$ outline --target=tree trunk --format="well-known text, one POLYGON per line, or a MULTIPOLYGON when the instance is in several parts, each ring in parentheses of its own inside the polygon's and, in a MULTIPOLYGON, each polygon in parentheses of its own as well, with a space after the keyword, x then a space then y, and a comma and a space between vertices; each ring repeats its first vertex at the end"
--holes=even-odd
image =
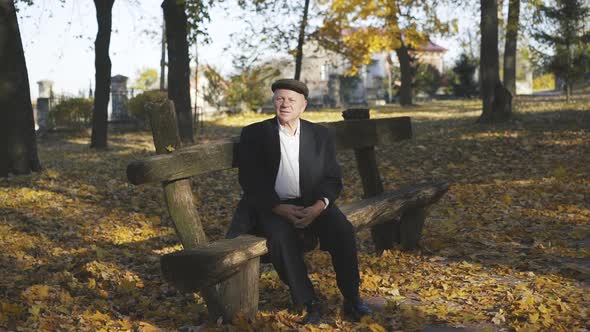
POLYGON ((509 7, 508 20, 506 30, 506 38, 504 56, 504 85, 513 97, 516 95, 516 64, 517 44, 519 24, 520 0, 510 0, 509 7))
POLYGON ((160 68, 160 90, 163 90, 162 91, 166 89, 166 83, 165 79, 166 71, 166 33, 165 24, 163 21, 162 26, 161 51, 160 68))
POLYGON ((479 123, 495 122, 507 120, 511 114, 511 108, 509 103, 511 102, 511 96, 506 96, 507 91, 500 82, 499 75, 498 31, 497 0, 481 0, 481 23, 480 21, 481 35, 480 64, 480 72, 482 107, 482 114, 478 120, 479 123), (498 96, 495 95, 498 91, 498 96))
POLYGON ((33 171, 42 170, 37 154, 36 136, 33 111, 29 87, 28 73, 24 53, 16 12, 13 0, 0 0, 0 51, 0 90, 0 176, 5 177, 10 173, 17 174, 27 174, 33 171))
POLYGON ((410 56, 407 48, 402 41, 402 46, 395 50, 400 64, 401 76, 401 84, 399 96, 400 96, 400 105, 404 106, 412 104, 412 79, 413 81, 412 72, 412 65, 410 56))
POLYGON ((565 87, 566 99, 566 103, 569 103, 572 91, 573 83, 573 65, 572 60, 573 62, 573 56, 572 55, 573 51, 572 49, 573 47, 569 39, 570 38, 566 38, 567 64, 565 78, 565 87))
POLYGON ((308 11, 309 7, 310 0, 305 0, 303 16, 301 21, 298 40, 296 56, 295 57, 295 72, 294 79, 299 80, 302 68, 303 47, 305 40, 305 31, 307 24, 308 11))
POLYGON ((198 43, 196 39, 195 42, 195 59, 194 83, 195 85, 194 90, 195 98, 193 106, 194 104, 194 115, 193 124, 197 124, 195 129, 196 131, 200 124, 202 129, 202 119, 199 119, 198 105, 199 81, 199 52, 198 43))
POLYGON ((108 107, 110 91, 111 77, 111 63, 109 55, 109 51, 112 23, 112 8, 115 0, 94 0, 95 7, 98 26, 98 30, 95 42, 95 93, 93 115, 92 123, 91 148, 103 149, 107 147, 107 133, 108 107))
POLYGON ((189 47, 187 37, 187 17, 184 3, 179 3, 175 0, 164 0, 162 4, 165 19, 168 56, 168 98, 174 102, 177 117, 179 132, 183 145, 189 145, 194 143, 193 134, 193 127, 190 96, 190 76, 189 47))

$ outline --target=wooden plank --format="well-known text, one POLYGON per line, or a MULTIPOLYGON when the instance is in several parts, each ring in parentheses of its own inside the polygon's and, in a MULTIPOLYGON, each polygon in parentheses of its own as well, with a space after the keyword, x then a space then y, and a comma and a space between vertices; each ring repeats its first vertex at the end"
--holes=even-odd
POLYGON ((254 319, 258 310, 259 294, 260 264, 260 258, 257 257, 248 261, 240 268, 238 272, 213 287, 204 291, 206 292, 214 288, 216 294, 215 301, 208 301, 207 304, 209 315, 209 321, 213 322, 217 322, 220 316, 225 323, 230 324, 237 314, 242 314, 249 319, 254 319))
MULTIPOLYGON (((165 155, 152 156, 144 159, 131 162, 127 168, 127 178, 133 184, 139 184, 168 181, 185 178, 192 176, 239 166, 235 157, 239 144, 239 137, 226 140, 182 148, 165 155)), ((392 143, 393 142, 411 138, 412 134, 410 117, 391 118, 370 120, 356 120, 324 123, 320 123, 329 128, 334 136, 337 149, 359 148, 392 143)))
MULTIPOLYGON (((354 148, 357 167, 363 186, 364 198, 374 197, 380 194, 384 191, 380 174, 377 164, 377 160, 374 146, 354 148)), ((376 254, 381 255, 383 251, 392 248, 394 241, 399 225, 393 221, 373 225, 371 228, 371 234, 376 254)), ((343 112, 344 119, 349 121, 363 119, 369 119, 370 115, 370 109, 349 109, 343 112)))
POLYGON ((386 193, 373 197, 361 200, 352 204, 341 206, 341 210, 355 227, 357 231, 367 227, 391 221, 391 220, 400 216, 405 212, 415 208, 427 206, 436 202, 448 191, 449 185, 445 182, 437 183, 426 183, 403 189, 396 191, 386 193))
MULTIPOLYGON (((179 180, 163 183, 164 194, 169 213, 174 223, 176 232, 184 248, 189 249, 207 242, 206 236, 203 230, 199 215, 195 207, 193 193, 191 187, 190 179, 177 179, 179 180)), ((151 104, 148 109, 151 124, 154 143, 156 150, 159 156, 165 156, 168 152, 166 147, 171 146, 177 148, 181 146, 181 141, 178 132, 176 115, 173 101, 168 100, 167 102, 159 104, 151 104)))
POLYGON ((172 153, 164 155, 156 155, 140 160, 132 161, 127 167, 127 176, 129 181, 134 185, 149 183, 168 181, 185 178, 195 175, 202 174, 214 171, 232 168, 234 159, 234 155, 237 151, 237 147, 239 139, 237 137, 231 139, 183 148, 177 150, 172 153))
POLYGON ((169 281, 181 290, 189 292, 197 291, 204 287, 211 286, 230 277, 239 271, 241 266, 250 260, 259 257, 267 252, 266 241, 264 238, 257 237, 250 235, 242 235, 232 239, 224 239, 202 246, 188 250, 179 251, 165 255, 161 259, 161 267, 165 280, 169 281))
POLYGON ((400 232, 400 243, 404 250, 413 250, 417 248, 422 235, 422 231, 424 223, 426 218, 427 212, 427 207, 416 207, 418 208, 409 209, 401 216, 399 224, 400 232))

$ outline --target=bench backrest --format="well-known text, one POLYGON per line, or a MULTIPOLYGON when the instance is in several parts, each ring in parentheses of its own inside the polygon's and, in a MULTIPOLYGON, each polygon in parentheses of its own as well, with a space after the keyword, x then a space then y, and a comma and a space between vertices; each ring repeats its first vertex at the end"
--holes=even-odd
MULTIPOLYGON (((235 137, 224 141, 197 145, 178 149, 172 153, 152 156, 144 159, 131 162, 127 168, 127 175, 130 182, 136 185, 148 183, 171 181, 184 178, 239 166, 236 158, 239 147, 239 138, 235 137)), ((331 130, 337 150, 367 148, 411 138, 412 134, 411 122, 409 117, 395 117, 382 119, 360 120, 351 120, 335 122, 320 123, 331 130)))

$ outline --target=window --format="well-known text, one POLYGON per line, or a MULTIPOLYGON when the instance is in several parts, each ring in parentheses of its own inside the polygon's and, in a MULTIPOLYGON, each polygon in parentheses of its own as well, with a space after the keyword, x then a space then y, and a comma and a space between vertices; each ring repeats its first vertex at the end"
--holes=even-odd
POLYGON ((320 79, 323 80, 328 80, 332 70, 332 65, 328 63, 324 63, 321 67, 320 79))

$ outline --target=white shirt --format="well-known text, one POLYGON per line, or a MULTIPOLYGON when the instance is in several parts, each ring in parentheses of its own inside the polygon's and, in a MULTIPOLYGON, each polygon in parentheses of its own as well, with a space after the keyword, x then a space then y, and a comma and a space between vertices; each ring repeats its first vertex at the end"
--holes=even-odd
POLYGON ((301 196, 299 176, 299 167, 300 127, 300 122, 298 119, 296 129, 294 135, 291 135, 288 129, 279 123, 279 133, 281 153, 281 157, 276 179, 275 184, 275 190, 280 199, 283 200, 297 198, 301 196))
MULTIPOLYGON (((291 135, 288 129, 280 124, 277 118, 279 129, 279 134, 281 154, 280 162, 275 182, 275 190, 280 199, 284 200, 302 197, 301 196, 299 166, 299 160, 300 138, 301 127, 299 119, 297 121, 297 126, 293 135, 291 135)), ((325 205, 324 209, 328 207, 329 201, 327 198, 323 198, 325 205)))

